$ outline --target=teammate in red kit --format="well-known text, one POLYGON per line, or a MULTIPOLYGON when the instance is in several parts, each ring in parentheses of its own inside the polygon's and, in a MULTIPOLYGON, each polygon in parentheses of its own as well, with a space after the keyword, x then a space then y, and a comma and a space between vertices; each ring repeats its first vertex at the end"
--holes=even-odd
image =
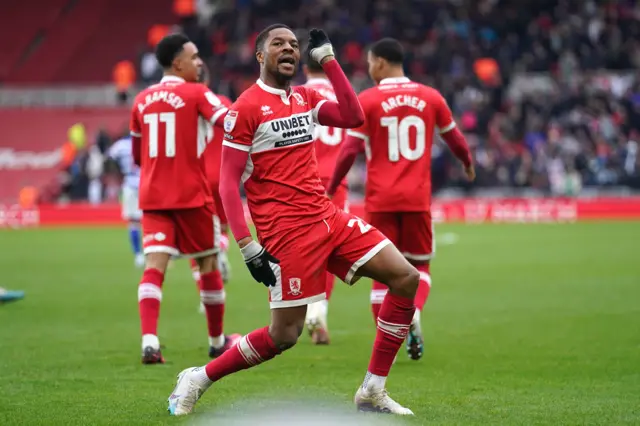
POLYGON ((265 362, 295 345, 304 327, 307 305, 325 298, 325 270, 333 273, 350 285, 363 275, 386 283, 390 289, 380 311, 377 334, 369 367, 362 385, 356 392, 355 401, 359 409, 409 415, 413 413, 390 398, 385 389, 386 378, 399 348, 406 337, 415 310, 414 299, 419 277, 418 272, 379 231, 360 219, 339 209, 325 196, 315 156, 313 138, 314 124, 353 129, 363 123, 363 114, 356 95, 334 57, 332 47, 325 33, 315 29, 310 32, 309 55, 321 64, 336 93, 337 101, 324 100, 316 91, 306 87, 291 87, 290 83, 296 72, 300 57, 299 43, 292 31, 284 25, 274 25, 265 29, 256 39, 256 57, 260 65, 260 79, 240 96, 225 118, 225 140, 223 146, 220 192, 232 232, 240 247, 246 264, 254 278, 269 288, 272 325, 254 331, 243 337, 238 344, 205 366, 182 370, 168 402, 171 415, 190 414, 200 396, 215 382, 230 374, 265 362), (239 189, 239 182, 244 183, 250 211, 258 233, 258 241, 253 240, 245 221, 239 189))
MULTIPOLYGON (((222 277, 223 283, 227 283, 230 277, 230 267, 227 257, 227 252, 229 244, 227 221, 219 194, 220 168, 223 132, 221 127, 217 128, 212 126, 208 128, 207 139, 209 142, 203 154, 205 163, 206 174, 212 194, 217 215, 220 221, 220 234, 219 251, 217 257, 217 265, 222 277)), ((191 258, 191 266, 194 279, 198 284, 199 289, 201 289, 201 283, 199 267, 195 259, 191 258)), ((204 63, 200 81, 208 87, 210 79, 209 73, 204 63)), ((232 102, 226 96, 216 95, 225 108, 231 107, 232 102)), ((207 301, 205 296, 201 293, 201 312, 206 313, 206 307, 207 301)))
MULTIPOLYGON (((341 128, 316 125, 314 133, 315 149, 319 173, 323 187, 327 187, 334 170, 341 143, 346 136, 346 130, 341 128)), ((314 344, 329 344, 329 338, 327 322, 328 305, 334 286, 335 276, 327 271, 326 276, 326 300, 322 300, 309 304, 307 308, 306 324, 314 344)), ((318 62, 310 59, 304 67, 304 71, 307 78, 306 86, 316 91, 324 98, 332 101, 336 100, 335 92, 322 67, 318 62)), ((341 209, 347 210, 347 186, 345 178, 338 188, 332 202, 341 209)))
POLYGON ((142 333, 142 362, 146 364, 163 363, 157 332, 157 326, 164 276, 170 257, 182 255, 197 259, 201 272, 202 294, 210 303, 206 304, 209 336, 210 356, 218 356, 231 346, 239 336, 226 337, 223 333, 224 295, 222 279, 216 266, 220 229, 206 175, 203 154, 207 144, 207 127, 222 122, 227 110, 210 90, 197 82, 202 64, 196 46, 183 35, 175 34, 163 38, 157 46, 156 58, 165 71, 161 82, 142 91, 134 100, 130 125, 133 142, 134 161, 141 167, 139 202, 142 211, 143 249, 146 259, 146 267, 139 285, 138 294, 142 333))
MULTIPOLYGON (((344 177, 353 164, 358 153, 364 151, 367 159, 367 176, 365 200, 366 220, 388 237, 420 272, 420 281, 415 300, 416 310, 407 340, 407 351, 413 360, 421 359, 423 351, 423 341, 420 324, 420 314, 427 300, 431 285, 429 263, 434 253, 434 242, 430 210, 431 198, 431 152, 435 131, 439 133, 463 165, 468 179, 473 181, 475 174, 470 152, 463 135, 457 128, 447 103, 438 91, 430 87, 412 82, 404 75, 403 68, 404 53, 400 43, 392 39, 382 39, 374 44, 368 53, 369 73, 377 86, 361 93, 359 98, 365 112, 365 122, 360 128, 348 131, 348 137, 343 146, 332 178, 327 191, 330 196, 337 194, 344 177)), ((379 319, 388 288, 382 282, 375 280, 371 293, 371 305, 375 321, 379 319)))

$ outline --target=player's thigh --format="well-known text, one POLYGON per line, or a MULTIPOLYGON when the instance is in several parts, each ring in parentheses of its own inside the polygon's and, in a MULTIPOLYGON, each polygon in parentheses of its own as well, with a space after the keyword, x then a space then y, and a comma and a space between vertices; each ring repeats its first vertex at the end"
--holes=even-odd
POLYGON ((264 246, 281 263, 272 265, 276 279, 276 285, 269 288, 271 309, 276 309, 302 306, 325 299, 325 273, 329 256, 333 248, 327 226, 324 222, 314 223, 284 232, 280 238, 269 238, 261 242, 264 246))
POLYGON ((175 210, 174 215, 177 226, 177 247, 183 257, 199 258, 214 256, 219 251, 220 233, 220 223, 212 204, 208 204, 200 207, 188 209, 175 210))
POLYGON ((400 239, 400 226, 398 214, 393 212, 367 212, 365 215, 365 220, 389 239, 393 244, 397 245, 400 239))
POLYGON ((139 208, 138 190, 134 188, 127 187, 123 187, 122 194, 122 216, 124 220, 131 221, 141 221, 142 212, 139 208))
POLYGON ((329 259, 328 266, 328 271, 341 279, 348 284, 354 284, 361 276, 359 269, 388 245, 392 245, 389 239, 373 226, 352 214, 341 211, 331 223, 332 228, 332 236, 335 242, 335 248, 329 259))
POLYGON ((401 228, 399 242, 397 246, 401 253, 412 263, 421 264, 429 261, 435 253, 435 248, 432 219, 429 212, 406 212, 401 214, 400 226, 401 228))
POLYGON ((171 211, 148 210, 144 212, 141 219, 143 234, 143 251, 145 255, 156 253, 165 253, 172 256, 179 255, 176 239, 176 225, 171 211))

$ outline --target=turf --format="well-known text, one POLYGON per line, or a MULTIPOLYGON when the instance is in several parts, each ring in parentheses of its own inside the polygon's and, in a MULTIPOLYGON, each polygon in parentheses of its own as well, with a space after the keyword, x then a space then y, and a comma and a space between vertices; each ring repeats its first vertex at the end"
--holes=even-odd
MULTIPOLYGON (((457 234, 456 244, 440 244, 433 268, 433 289, 423 320, 428 345, 425 357, 418 362, 408 360, 403 351, 387 383, 392 396, 415 411, 416 417, 392 424, 602 424, 640 424, 640 266, 636 242, 640 233, 640 223, 590 223, 565 225, 516 225, 438 226, 439 234, 457 234)), ((353 410, 351 400, 364 375, 374 334, 368 303, 369 283, 362 282, 352 289, 339 284, 330 307, 331 346, 314 348, 305 334, 297 347, 266 365, 228 377, 205 394, 192 418, 177 419, 167 416, 166 399, 181 368, 206 363, 206 326, 197 309, 197 295, 186 261, 175 262, 166 279, 159 331, 168 365, 143 367, 139 362, 139 327, 137 315, 137 284, 141 271, 134 269, 124 228, 23 230, 0 232, 0 286, 27 291, 25 300, 0 307, 0 425, 79 425, 182 424, 195 423, 230 424, 247 410, 271 409, 282 414, 294 408, 303 414, 308 407, 327 413, 326 424, 337 424, 328 414, 353 410)), ((267 323, 269 316, 264 288, 251 280, 235 249, 232 254, 234 276, 228 291, 226 331, 246 333, 267 323)), ((371 417, 358 416, 353 424, 367 424, 371 417)), ((311 424, 290 419, 282 424, 311 424)), ((382 424, 391 424, 388 416, 382 424)))

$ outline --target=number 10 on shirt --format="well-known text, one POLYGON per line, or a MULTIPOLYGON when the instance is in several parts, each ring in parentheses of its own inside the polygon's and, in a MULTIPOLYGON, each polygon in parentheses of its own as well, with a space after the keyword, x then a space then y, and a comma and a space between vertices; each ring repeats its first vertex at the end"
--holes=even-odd
POLYGON ((164 136, 165 146, 165 156, 170 158, 175 157, 176 147, 176 127, 175 112, 165 112, 161 113, 155 113, 145 114, 143 117, 143 122, 149 126, 148 138, 149 146, 149 158, 156 158, 158 154, 160 123, 163 123, 165 128, 164 136))

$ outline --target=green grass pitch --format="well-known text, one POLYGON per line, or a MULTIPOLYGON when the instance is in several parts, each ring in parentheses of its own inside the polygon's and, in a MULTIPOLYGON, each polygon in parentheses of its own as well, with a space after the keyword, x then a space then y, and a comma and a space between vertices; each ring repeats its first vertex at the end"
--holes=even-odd
MULTIPOLYGON (((456 233, 456 244, 440 244, 433 266, 433 289, 422 321, 427 341, 426 355, 419 363, 407 359, 404 347, 387 383, 392 396, 415 411, 415 418, 397 421, 388 417, 380 424, 512 424, 587 425, 640 424, 640 265, 638 243, 640 223, 591 223, 563 225, 439 225, 438 234, 456 233)), ((133 267, 125 228, 49 229, 0 232, 0 286, 27 291, 24 301, 0 306, 0 425, 67 425, 227 424, 248 409, 276 408, 282 412, 308 405, 319 411, 353 411, 352 398, 365 373, 375 331, 369 309, 369 282, 362 281, 353 288, 338 284, 330 308, 331 346, 314 348, 305 333, 297 347, 269 363, 224 379, 203 396, 193 417, 182 419, 170 418, 165 403, 180 369, 207 362, 206 329, 187 261, 177 261, 167 274, 159 331, 167 365, 141 366, 136 287, 141 273, 133 267)), ((227 287, 226 331, 246 333, 269 322, 265 287, 252 281, 235 248, 232 252, 234 280, 227 287)), ((366 424, 372 416, 361 416, 354 424, 366 424)))

